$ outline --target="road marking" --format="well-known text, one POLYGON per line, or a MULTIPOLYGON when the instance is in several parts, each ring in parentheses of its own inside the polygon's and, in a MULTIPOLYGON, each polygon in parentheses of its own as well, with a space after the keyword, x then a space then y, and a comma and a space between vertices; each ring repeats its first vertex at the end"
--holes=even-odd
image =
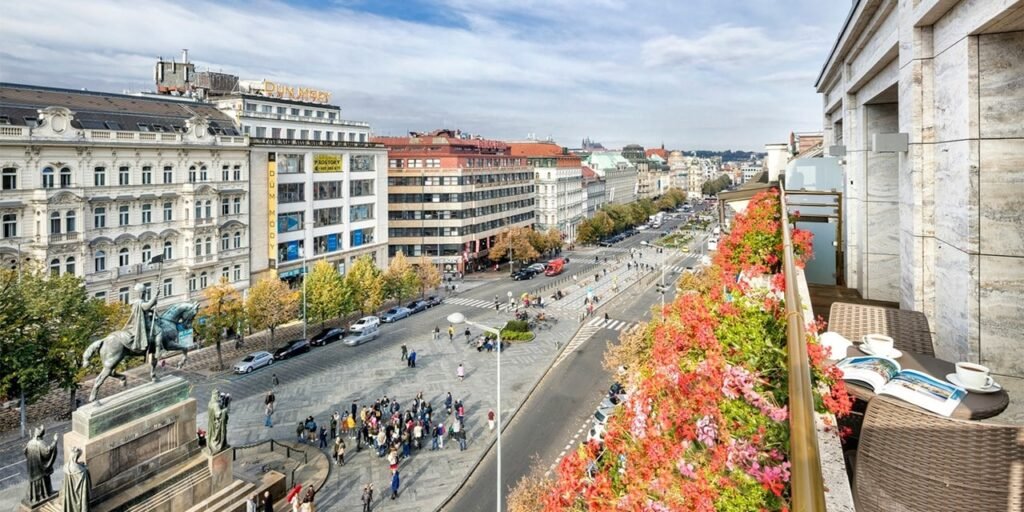
POLYGON ((3 470, 17 465, 21 465, 23 463, 19 462, 17 462, 4 466, 0 466, 0 470, 3 470))
POLYGON ((570 443, 566 445, 565 450, 566 451, 567 451, 571 448, 572 444, 570 443))
POLYGON ((12 474, 12 475, 2 478, 0 478, 0 482, 19 476, 19 474, 12 474))

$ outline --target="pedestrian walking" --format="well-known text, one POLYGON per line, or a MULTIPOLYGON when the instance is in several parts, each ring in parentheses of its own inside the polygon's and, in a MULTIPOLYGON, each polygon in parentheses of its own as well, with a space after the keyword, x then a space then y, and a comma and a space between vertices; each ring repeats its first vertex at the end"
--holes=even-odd
POLYGON ((373 497, 373 491, 372 484, 366 484, 363 489, 362 496, 363 512, 371 512, 371 508, 373 497))
POLYGON ((457 376, 460 382, 464 381, 465 372, 463 363, 460 363, 457 369, 457 376))
POLYGON ((391 497, 392 501, 398 497, 400 482, 400 476, 399 471, 395 470, 392 477, 391 488, 392 493, 391 497))
POLYGON ((455 331, 453 326, 449 324, 448 330, 448 334, 450 342, 453 342, 453 339, 455 331))
POLYGON ((273 500, 269 490, 265 491, 262 497, 262 512, 273 512, 273 500))
POLYGON ((488 424, 488 430, 493 431, 495 424, 495 414, 493 410, 494 409, 489 409, 487 416, 488 424))
POLYGON ((296 433, 298 440, 298 442, 303 443, 306 441, 304 436, 305 432, 304 422, 299 422, 296 428, 296 433))
POLYGON ((274 411, 274 406, 273 402, 265 404, 265 417, 264 426, 270 428, 268 427, 273 427, 272 419, 272 415, 274 411))
POLYGON ((335 440, 335 451, 336 465, 344 465, 345 463, 344 457, 346 448, 346 445, 342 437, 340 437, 335 440))
POLYGON ((272 376, 272 385, 275 387, 279 385, 279 380, 275 373, 273 373, 272 376))
POLYGON ((330 439, 334 439, 337 438, 340 416, 336 410, 331 417, 330 426, 330 439))
POLYGON ((405 343, 404 345, 404 342, 401 346, 401 360, 405 361, 406 360, 407 360, 408 353, 408 349, 405 343))
POLYGON ((439 339, 440 330, 438 326, 435 325, 432 335, 432 339, 435 341, 439 339))
POLYGON ((465 338, 466 336, 466 342, 468 343, 470 341, 471 333, 470 329, 467 327, 464 332, 465 338))
POLYGON ((417 354, 415 350, 412 350, 409 355, 408 358, 408 366, 412 368, 416 368, 416 362, 417 354))
POLYGON ((327 448, 328 444, 327 439, 328 439, 327 435, 327 431, 325 427, 320 427, 319 432, 319 448, 322 449, 327 448))
POLYGON ((257 507, 257 501, 258 497, 255 493, 253 496, 246 500, 246 512, 258 512, 257 507))

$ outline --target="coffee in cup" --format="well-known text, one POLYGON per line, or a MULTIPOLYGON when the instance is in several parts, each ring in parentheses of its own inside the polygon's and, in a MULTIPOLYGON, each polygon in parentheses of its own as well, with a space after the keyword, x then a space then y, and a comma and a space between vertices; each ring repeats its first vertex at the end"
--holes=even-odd
POLYGON ((973 388, 986 388, 992 386, 994 381, 990 375, 990 368, 978 364, 967 362, 959 362, 955 364, 957 378, 966 386, 973 388))
POLYGON ((893 352, 894 346, 894 342, 891 337, 880 334, 868 334, 863 337, 863 343, 873 354, 881 356, 888 356, 893 352))

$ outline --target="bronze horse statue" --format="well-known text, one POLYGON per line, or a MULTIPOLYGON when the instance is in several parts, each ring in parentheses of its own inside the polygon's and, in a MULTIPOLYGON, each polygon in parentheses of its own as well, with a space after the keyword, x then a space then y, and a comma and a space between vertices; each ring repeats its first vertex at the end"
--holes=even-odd
POLYGON ((107 336, 92 343, 86 350, 83 356, 82 365, 86 367, 94 353, 99 352, 103 368, 95 380, 89 401, 95 400, 100 387, 109 376, 120 379, 123 386, 127 386, 127 377, 116 372, 116 366, 128 355, 153 355, 150 359, 150 379, 156 382, 156 368, 158 360, 165 352, 182 351, 184 358, 176 365, 179 369, 187 362, 188 352, 194 345, 180 345, 178 339, 179 326, 189 328, 198 311, 198 304, 194 302, 184 302, 173 305, 155 317, 152 332, 144 350, 140 351, 132 349, 132 335, 125 329, 115 331, 107 336))

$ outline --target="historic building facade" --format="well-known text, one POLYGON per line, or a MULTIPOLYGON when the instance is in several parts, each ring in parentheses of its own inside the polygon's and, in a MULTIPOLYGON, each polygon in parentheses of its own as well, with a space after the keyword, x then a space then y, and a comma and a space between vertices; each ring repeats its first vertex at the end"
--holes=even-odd
POLYGON ((135 297, 134 284, 142 283, 146 297, 158 292, 163 303, 200 298, 203 289, 224 278, 241 290, 249 284, 249 177, 248 144, 229 118, 210 105, 181 98, 163 99, 0 83, 0 220, 0 260, 8 267, 39 265, 55 274, 69 273, 84 278, 90 296, 127 302, 135 297), (150 263, 160 254, 163 263, 150 263))
POLYGON ((526 158, 528 166, 533 169, 537 194, 536 208, 537 208, 535 228, 539 230, 557 229, 562 232, 567 241, 575 240, 578 224, 586 217, 587 197, 583 182, 580 158, 552 142, 535 141, 509 143, 512 155, 526 158))

